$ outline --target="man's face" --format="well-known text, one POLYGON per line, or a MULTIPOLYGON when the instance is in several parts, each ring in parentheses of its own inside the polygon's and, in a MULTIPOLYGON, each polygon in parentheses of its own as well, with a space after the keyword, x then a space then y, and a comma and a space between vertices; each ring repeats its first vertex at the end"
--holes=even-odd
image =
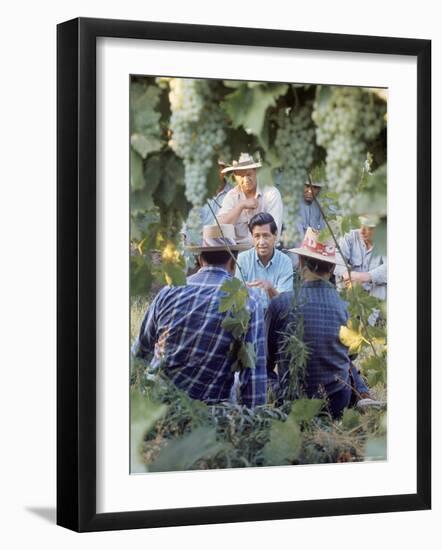
POLYGON ((374 235, 375 229, 374 227, 368 227, 364 225, 363 224, 360 228, 360 233, 361 237, 364 242, 365 243, 372 244, 373 242, 374 235))
POLYGON ((254 246, 259 257, 268 258, 272 256, 276 242, 277 236, 272 233, 270 228, 270 224, 267 224, 259 226, 258 225, 253 228, 252 235, 254 246))
POLYGON ((256 169, 250 169, 246 170, 242 170, 234 171, 234 176, 236 184, 239 186, 244 193, 251 193, 256 191, 257 182, 256 177, 256 169))
POLYGON ((305 183, 304 188, 304 198, 305 202, 310 203, 314 200, 314 199, 319 193, 321 189, 321 187, 313 185, 311 186, 305 183))

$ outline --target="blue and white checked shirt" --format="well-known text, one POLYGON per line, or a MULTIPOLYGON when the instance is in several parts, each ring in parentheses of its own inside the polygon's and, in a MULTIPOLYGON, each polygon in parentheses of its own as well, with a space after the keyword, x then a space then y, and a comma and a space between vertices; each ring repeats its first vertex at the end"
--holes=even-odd
MULTIPOLYGON (((237 261, 247 282, 251 282, 260 279, 269 280, 278 293, 287 292, 293 290, 293 268, 291 260, 287 255, 276 249, 274 251, 274 255, 265 267, 259 258, 255 248, 252 249, 242 252, 238 256, 237 261)), ((268 307, 270 300, 267 292, 262 289, 256 289, 259 293, 264 309, 268 307)), ((242 280, 240 271, 237 266, 235 275, 238 279, 242 280)))
POLYGON ((320 280, 304 282, 299 292, 298 302, 299 306, 296 314, 293 307, 294 292, 285 293, 276 297, 271 301, 267 312, 268 330, 268 346, 269 364, 278 364, 279 380, 286 378, 288 361, 282 352, 283 333, 287 330, 288 323, 297 320, 301 315, 304 325, 304 333, 303 340, 307 344, 310 354, 307 364, 304 390, 309 397, 317 396, 321 385, 329 396, 350 383, 349 378, 350 361, 347 347, 340 342, 339 335, 340 327, 347 324, 348 316, 347 303, 342 300, 333 285, 325 281, 320 280))
MULTIPOLYGON (((231 369, 233 362, 229 352, 233 336, 222 328, 221 324, 226 314, 218 311, 220 300, 224 293, 220 289, 225 280, 231 279, 231 274, 219 267, 212 266, 203 268, 187 279, 187 285, 175 287, 167 286, 160 291, 151 304, 146 313, 142 323, 139 336, 133 347, 134 354, 145 359, 154 351, 152 367, 157 368, 161 367, 166 375, 181 389, 187 392, 190 397, 212 404, 229 399, 231 389, 234 379, 231 369)), ((266 404, 266 366, 264 324, 262 305, 254 292, 249 292, 250 296, 248 304, 251 315, 249 329, 245 341, 254 343, 256 354, 256 365, 254 369, 247 368, 240 372, 240 402, 248 407, 266 404)))

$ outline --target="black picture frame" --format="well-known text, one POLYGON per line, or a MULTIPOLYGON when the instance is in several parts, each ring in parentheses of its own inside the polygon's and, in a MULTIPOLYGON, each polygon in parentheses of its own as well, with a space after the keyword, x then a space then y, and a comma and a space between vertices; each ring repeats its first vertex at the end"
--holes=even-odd
POLYGON ((403 38, 347 35, 264 29, 80 18, 62 23, 57 27, 57 179, 58 183, 57 298, 57 524, 79 532, 293 518, 419 510, 429 509, 431 505, 431 405, 430 378, 431 350, 431 112, 431 41, 403 38), (108 513, 96 512, 96 255, 96 41, 97 37, 107 37, 286 48, 415 56, 417 60, 417 188, 417 291, 417 493, 367 497, 234 505, 108 513))

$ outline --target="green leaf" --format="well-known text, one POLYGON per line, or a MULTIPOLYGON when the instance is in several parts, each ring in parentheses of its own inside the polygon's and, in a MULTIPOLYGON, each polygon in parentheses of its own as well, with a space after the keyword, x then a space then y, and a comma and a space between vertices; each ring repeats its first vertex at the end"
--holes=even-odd
POLYGON ((236 278, 232 278, 231 280, 226 280, 221 287, 221 291, 225 292, 227 296, 224 296, 220 299, 219 312, 225 312, 231 309, 235 306, 237 301, 240 294, 240 290, 244 287, 240 280, 236 278))
POLYGON ((130 256, 130 290, 131 296, 138 296, 145 295, 149 292, 153 279, 150 260, 145 256, 130 256))
POLYGON ((287 92, 288 86, 285 84, 271 84, 251 88, 243 86, 238 88, 232 93, 227 95, 222 105, 231 119, 234 127, 243 126, 245 130, 250 132, 257 136, 261 134, 263 128, 267 107, 276 105, 276 99, 287 92))
POLYGON ((263 449, 263 457, 267 465, 279 465, 290 464, 299 457, 302 445, 302 436, 300 428, 293 416, 289 415, 286 421, 272 421, 270 432, 270 439, 263 449))
POLYGON ((130 174, 131 186, 133 190, 138 190, 143 189, 145 184, 143 172, 143 160, 135 151, 131 150, 130 157, 130 164, 131 162, 130 170, 130 174))
POLYGON ((361 416, 356 410, 352 409, 345 409, 342 418, 342 424, 345 429, 348 430, 355 428, 361 424, 361 416))
POLYGON ((236 317, 237 316, 233 317, 229 315, 224 318, 222 322, 222 326, 224 329, 232 334, 234 338, 240 338, 244 331, 244 328, 241 320, 236 317))
POLYGON ((250 342, 245 343, 243 342, 240 347, 238 353, 238 360, 240 363, 242 369, 249 368, 253 369, 256 365, 256 353, 254 344, 250 342))
POLYGON ((159 122, 161 115, 156 109, 158 105, 161 92, 157 86, 148 86, 143 88, 132 85, 133 92, 131 95, 131 101, 132 123, 131 133, 139 133, 147 135, 159 135, 159 122))
POLYGON ((216 441, 216 432, 215 428, 201 427, 194 430, 189 434, 177 439, 171 440, 161 452, 156 460, 148 466, 149 471, 154 472, 165 472, 189 470, 201 459, 210 459, 215 456, 227 446, 227 445, 216 441))
POLYGON ((167 405, 157 403, 144 396, 137 390, 131 390, 130 397, 130 404, 131 408, 130 412, 131 422, 131 473, 135 473, 146 472, 146 465, 141 462, 140 450, 145 437, 153 427, 155 423, 165 415, 167 411, 167 405))
POLYGON ((161 149, 162 144, 159 138, 153 136, 135 133, 136 134, 132 134, 130 141, 133 148, 144 160, 149 153, 157 151, 161 149))
POLYGON ((163 262, 162 266, 164 271, 164 276, 166 284, 176 286, 181 286, 186 284, 186 276, 184 271, 182 267, 175 263, 163 262))
POLYGON ((180 191, 180 187, 184 185, 184 169, 182 161, 174 154, 168 154, 166 155, 162 155, 156 160, 152 166, 152 177, 154 177, 154 167, 159 161, 159 182, 154 193, 154 198, 156 202, 165 205, 168 209, 176 201, 180 191))
POLYGON ((324 400, 320 399, 309 399, 305 398, 303 399, 299 399, 294 402, 290 416, 299 423, 308 423, 312 421, 314 417, 318 415, 322 408, 324 404, 324 400))

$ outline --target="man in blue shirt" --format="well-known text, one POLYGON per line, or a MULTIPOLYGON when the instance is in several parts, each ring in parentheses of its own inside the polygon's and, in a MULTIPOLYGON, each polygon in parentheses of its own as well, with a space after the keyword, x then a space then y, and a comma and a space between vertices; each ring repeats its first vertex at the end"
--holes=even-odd
POLYGON ((249 230, 253 240, 254 247, 249 250, 239 254, 237 262, 236 277, 240 279, 244 277, 248 287, 259 289, 260 296, 265 310, 268 306, 270 300, 279 294, 293 289, 293 270, 292 263, 289 257, 275 248, 278 232, 276 223, 271 214, 266 212, 261 212, 252 217, 249 223, 249 230))
MULTIPOLYGON (((224 282, 232 279, 235 265, 230 253, 226 249, 227 243, 234 257, 245 246, 235 244, 234 235, 234 226, 223 225, 220 233, 218 226, 204 227, 202 245, 188 247, 191 252, 198 254, 201 267, 198 272, 188 278, 185 286, 162 288, 149 307, 142 322, 139 335, 133 347, 134 355, 147 359, 153 354, 151 365, 153 369, 161 368, 165 375, 192 398, 213 404, 229 399, 234 380, 232 366, 236 359, 231 353, 233 335, 221 326, 227 314, 219 311, 220 300, 226 294, 220 289, 224 282)), ((266 368, 264 323, 262 306, 254 291, 249 291, 247 307, 251 315, 245 341, 253 344, 256 357, 255 368, 244 368, 239 375, 239 402, 249 408, 266 403, 266 368)))
MULTIPOLYGON (((374 237, 377 221, 375 216, 366 215, 359 217, 360 225, 360 229, 352 230, 341 238, 339 244, 342 252, 351 270, 351 282, 359 284, 371 295, 381 300, 386 300, 387 296, 387 260, 386 256, 377 254, 374 245, 374 237)), ((340 266, 334 271, 339 283, 348 286, 350 283, 350 278, 347 270, 345 266, 340 266)))
POLYGON ((317 231, 323 230, 326 226, 324 219, 316 202, 314 199, 318 196, 324 184, 321 182, 313 182, 311 186, 307 182, 304 186, 303 199, 300 204, 298 216, 297 227, 300 235, 304 236, 309 227, 317 231))
POLYGON ((344 408, 349 405, 351 397, 351 370, 353 376, 359 376, 356 369, 352 369, 347 347, 340 342, 339 336, 340 328, 347 325, 348 317, 347 306, 329 280, 336 265, 340 260, 336 255, 334 243, 319 243, 315 232, 310 229, 306 233, 302 246, 291 250, 300 256, 300 266, 303 278, 303 284, 296 296, 293 292, 281 294, 271 302, 267 312, 268 332, 268 369, 277 366, 280 398, 289 398, 300 397, 287 395, 291 376, 296 376, 302 392, 309 398, 327 398, 329 413, 335 418, 340 416, 344 408), (293 374, 289 372, 289 358, 284 351, 284 343, 287 332, 299 323, 303 323, 303 340, 309 351, 305 372, 293 374))

